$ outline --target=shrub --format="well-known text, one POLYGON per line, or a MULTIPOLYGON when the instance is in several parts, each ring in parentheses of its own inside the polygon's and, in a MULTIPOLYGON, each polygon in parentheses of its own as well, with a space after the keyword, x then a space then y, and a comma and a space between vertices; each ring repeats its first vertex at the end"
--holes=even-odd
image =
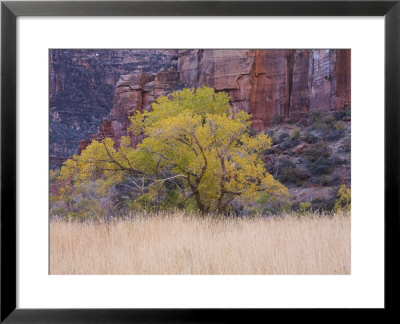
POLYGON ((348 121, 352 120, 351 119, 351 110, 349 107, 346 111, 346 115, 343 119, 343 120, 348 121))
POLYGON ((281 133, 279 136, 279 141, 280 143, 284 141, 284 140, 290 136, 288 133, 284 132, 285 133, 281 133))
POLYGON ((331 175, 333 176, 328 176, 325 174, 323 174, 320 179, 320 184, 323 186, 330 186, 337 185, 340 179, 340 178, 337 174, 331 175))
POLYGON ((162 209, 167 210, 181 209, 179 210, 191 209, 196 210, 195 206, 191 206, 193 205, 193 199, 187 199, 179 189, 175 188, 169 189, 171 188, 166 188, 165 194, 165 198, 162 200, 161 205, 162 209))
POLYGON ((318 212, 321 213, 325 211, 331 211, 333 208, 335 199, 334 198, 324 199, 319 198, 311 200, 311 207, 314 212, 318 212))
POLYGON ((330 153, 327 144, 323 143, 316 143, 318 144, 311 145, 303 151, 301 155, 307 160, 311 162, 315 162, 317 160, 321 158, 326 158, 326 159, 330 157, 330 153))
POLYGON ((325 157, 321 157, 316 160, 312 162, 310 162, 307 166, 308 169, 313 175, 317 175, 328 174, 332 171, 333 166, 331 160, 325 157))
POLYGON ((61 169, 57 168, 53 170, 51 168, 49 171, 49 183, 53 183, 57 181, 57 177, 59 176, 60 170, 61 169))
POLYGON ((292 142, 290 138, 286 138, 281 144, 280 142, 280 149, 283 151, 285 151, 289 149, 294 147, 296 144, 292 142))
POLYGON ((272 138, 272 145, 275 145, 280 143, 279 138, 277 135, 274 135, 272 138))
POLYGON ((349 188, 346 188, 346 184, 342 184, 339 189, 337 193, 337 199, 335 202, 334 208, 333 208, 335 212, 350 212, 351 208, 351 192, 349 188))
POLYGON ((170 62, 166 63, 163 67, 163 71, 166 72, 170 70, 172 68, 176 71, 178 70, 178 66, 177 62, 170 62))
POLYGON ((297 123, 297 125, 304 127, 306 127, 310 125, 310 121, 308 117, 304 118, 304 117, 300 119, 297 123))
POLYGON ((316 134, 320 138, 324 140, 331 141, 335 141, 339 139, 343 135, 344 129, 344 122, 337 122, 335 117, 332 115, 322 115, 320 114, 318 119, 313 118, 316 120, 311 128, 316 134))
POLYGON ((311 205, 311 203, 309 202, 301 202, 299 206, 300 211, 301 213, 305 213, 306 211, 310 209, 311 205))
POLYGON ((321 181, 321 185, 323 186, 327 186, 329 184, 329 180, 327 176, 326 175, 322 175, 320 181, 321 181))
POLYGON ((338 121, 342 119, 342 118, 346 116, 346 110, 340 110, 338 111, 334 111, 333 114, 334 118, 338 121))
POLYGON ((340 147, 339 146, 339 151, 342 152, 350 152, 351 148, 351 142, 349 138, 347 141, 346 139, 340 147))
POLYGON ((280 149, 284 151, 294 147, 298 145, 300 142, 300 131, 297 127, 292 134, 289 135, 289 134, 285 132, 280 134, 278 140, 277 140, 274 135, 273 142, 277 141, 277 143, 280 143, 280 149))
POLYGON ((313 124, 312 129, 316 131, 320 134, 323 135, 327 133, 331 130, 331 126, 328 124, 320 122, 313 124))
POLYGON ((299 186, 303 185, 305 181, 309 178, 309 176, 304 170, 294 167, 288 167, 281 170, 278 176, 278 179, 282 182, 288 184, 288 183, 295 184, 299 186))
POLYGON ((274 136, 275 132, 272 130, 268 130, 264 131, 264 134, 268 135, 272 138, 274 136))
POLYGON ((325 116, 321 118, 321 123, 324 123, 328 125, 332 126, 336 120, 334 116, 330 115, 325 115, 325 116))
POLYGON ((176 90, 184 90, 182 89, 186 88, 188 87, 184 84, 186 83, 180 82, 182 83, 179 83, 176 90))
POLYGON ((278 167, 283 169, 284 168, 292 167, 296 167, 295 163, 294 163, 290 160, 286 158, 285 158, 282 157, 278 159, 277 164, 278 167))
POLYGON ((310 144, 314 144, 314 143, 318 142, 319 138, 312 134, 312 132, 308 131, 304 134, 303 140, 308 143, 310 144))
POLYGON ((267 199, 269 198, 265 195, 260 195, 258 201, 257 200, 258 205, 256 211, 256 213, 266 215, 274 215, 282 213, 287 213, 291 211, 291 207, 292 207, 288 199, 280 200, 275 200, 267 199))
POLYGON ((291 140, 296 140, 300 139, 300 130, 299 128, 295 128, 292 132, 290 136, 291 140))
POLYGON ((272 121, 272 125, 277 125, 283 123, 284 119, 284 117, 278 114, 277 114, 273 116, 272 121))
POLYGON ((155 205, 154 199, 150 193, 147 193, 142 195, 138 198, 133 201, 130 205, 130 209, 133 211, 143 211, 152 212, 156 211, 156 203, 155 205))
POLYGON ((277 167, 277 176, 278 180, 284 183, 289 184, 295 184, 299 186, 303 185, 305 181, 309 178, 309 174, 305 171, 303 169, 297 168, 295 164, 289 160, 284 158, 282 158, 278 160, 277 167))
POLYGON ((321 119, 322 113, 323 112, 317 111, 313 111, 311 112, 310 113, 310 118, 313 123, 317 122, 321 119))
POLYGON ((323 139, 329 141, 336 141, 340 139, 342 137, 343 133, 343 129, 341 130, 334 128, 330 130, 330 131, 323 135, 323 139))

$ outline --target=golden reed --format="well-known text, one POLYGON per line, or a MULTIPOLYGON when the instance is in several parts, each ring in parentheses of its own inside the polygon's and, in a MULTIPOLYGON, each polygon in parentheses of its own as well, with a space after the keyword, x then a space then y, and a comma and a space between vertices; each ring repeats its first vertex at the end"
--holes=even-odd
POLYGON ((299 218, 289 215, 278 218, 230 218, 196 217, 176 212, 140 217, 135 219, 114 221, 110 223, 99 223, 91 222, 83 223, 54 220, 50 222, 50 274, 222 274, 350 274, 351 266, 351 223, 350 216, 343 215, 325 216, 308 215, 299 218))

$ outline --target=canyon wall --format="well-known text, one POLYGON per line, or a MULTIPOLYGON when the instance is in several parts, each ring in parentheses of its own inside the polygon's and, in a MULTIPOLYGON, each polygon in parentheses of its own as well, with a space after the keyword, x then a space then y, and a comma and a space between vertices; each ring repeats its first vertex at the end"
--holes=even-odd
MULTIPOLYGON (((54 153, 54 161, 62 160, 66 155, 73 153, 72 143, 79 154, 93 139, 100 140, 105 137, 111 137, 118 143, 120 136, 127 134, 126 130, 129 124, 129 117, 139 110, 151 109, 151 104, 157 97, 185 87, 196 88, 202 86, 212 87, 219 91, 224 91, 229 94, 234 111, 243 110, 252 114, 252 127, 256 130, 264 130, 277 118, 285 120, 297 120, 311 111, 322 110, 326 111, 346 109, 351 103, 351 50, 205 50, 176 50, 110 51, 95 65, 91 60, 96 59, 97 51, 84 51, 85 55, 77 53, 67 62, 78 66, 74 68, 60 68, 65 62, 58 57, 50 57, 50 103, 55 102, 54 107, 50 104, 50 131, 60 131, 59 126, 68 122, 73 124, 80 133, 80 145, 74 140, 68 145, 59 145, 50 138, 50 154, 54 153), (70 110, 60 119, 60 107, 66 107, 70 110), (69 105, 76 103, 79 108, 72 111, 69 105), (51 147, 55 144, 65 151, 60 152, 51 147), (69 78, 77 81, 76 83, 65 81, 69 78), (69 91, 64 91, 67 84, 69 91), (61 101, 66 99, 67 105, 61 101)), ((131 136, 134 145, 141 139, 131 136)))
POLYGON ((110 112, 109 119, 104 120, 100 127, 99 132, 91 135, 89 139, 82 140, 79 146, 78 155, 93 140, 100 141, 107 137, 112 138, 118 147, 121 136, 130 135, 132 145, 136 145, 140 140, 140 138, 128 133, 127 129, 130 123, 129 117, 135 114, 136 111, 151 110, 151 105, 158 96, 167 95, 181 86, 179 74, 174 68, 170 68, 169 71, 161 71, 157 73, 135 73, 121 76, 116 85, 113 107, 110 112))
POLYGON ((51 49, 49 53, 49 97, 50 167, 57 167, 66 159, 77 153, 79 143, 84 139, 88 139, 91 134, 98 132, 99 127, 104 120, 109 118, 109 113, 112 108, 116 84, 122 74, 144 72, 149 73, 156 72, 167 67, 172 64, 177 64, 177 50, 119 50, 97 49, 90 50, 70 49, 51 49))
POLYGON ((253 129, 262 130, 269 126, 274 118, 296 119, 312 110, 341 110, 351 105, 351 87, 350 50, 182 50, 179 54, 178 65, 181 81, 188 87, 197 87, 203 85, 215 88, 218 91, 225 91, 230 94, 232 106, 236 110, 240 109, 253 114, 253 129))

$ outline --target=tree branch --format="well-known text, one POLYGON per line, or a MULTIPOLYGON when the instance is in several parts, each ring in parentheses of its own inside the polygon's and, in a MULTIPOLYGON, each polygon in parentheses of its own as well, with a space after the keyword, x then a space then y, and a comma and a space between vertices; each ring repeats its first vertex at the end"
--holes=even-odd
POLYGON ((107 153, 107 154, 114 164, 121 168, 120 169, 125 171, 132 172, 140 174, 144 174, 143 172, 132 168, 132 169, 127 168, 123 166, 118 162, 112 156, 107 147, 104 141, 102 141, 103 144, 107 153))

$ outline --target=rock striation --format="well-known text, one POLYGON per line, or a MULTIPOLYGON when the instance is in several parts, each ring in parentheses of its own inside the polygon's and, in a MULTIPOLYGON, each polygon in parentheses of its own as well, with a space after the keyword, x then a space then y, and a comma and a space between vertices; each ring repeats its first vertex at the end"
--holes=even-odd
POLYGON ((90 136, 90 140, 85 139, 80 142, 78 154, 89 145, 92 140, 100 141, 107 137, 112 138, 118 147, 121 136, 129 135, 131 138, 131 142, 134 147, 140 141, 140 137, 134 136, 127 131, 130 123, 129 117, 133 115, 138 111, 149 110, 152 104, 156 98, 162 95, 167 95, 180 87, 180 74, 174 69, 170 67, 169 71, 161 71, 153 74, 145 73, 135 73, 121 76, 117 83, 114 98, 113 107, 110 112, 109 119, 103 121, 99 129, 99 132, 90 136))
POLYGON ((351 58, 350 50, 289 50, 183 50, 179 51, 178 65, 181 81, 187 86, 195 88, 202 85, 212 87, 219 91, 229 92, 234 110, 243 110, 252 114, 252 125, 255 130, 262 130, 269 126, 275 117, 282 117, 286 119, 297 119, 309 111, 318 110, 341 110, 351 105, 351 58))

